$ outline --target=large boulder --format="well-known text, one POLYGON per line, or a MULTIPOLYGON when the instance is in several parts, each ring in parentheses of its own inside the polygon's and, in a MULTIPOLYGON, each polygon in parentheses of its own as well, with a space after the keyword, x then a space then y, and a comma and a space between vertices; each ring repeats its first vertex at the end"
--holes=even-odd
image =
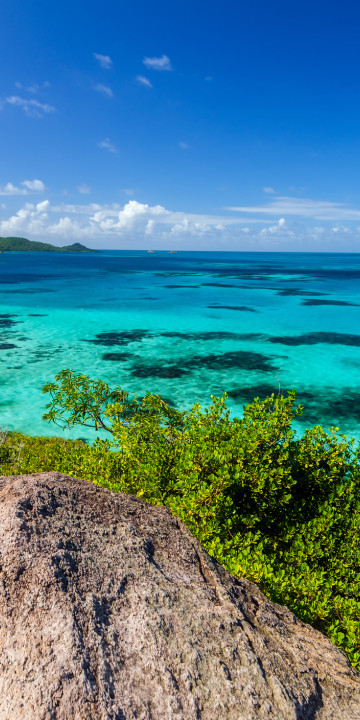
POLYGON ((296 618, 290 611, 267 600, 254 584, 234 578, 208 555, 184 525, 165 508, 148 505, 136 497, 112 493, 87 482, 56 473, 0 478, 0 720, 360 720, 360 676, 349 664, 345 656, 322 635, 296 618))

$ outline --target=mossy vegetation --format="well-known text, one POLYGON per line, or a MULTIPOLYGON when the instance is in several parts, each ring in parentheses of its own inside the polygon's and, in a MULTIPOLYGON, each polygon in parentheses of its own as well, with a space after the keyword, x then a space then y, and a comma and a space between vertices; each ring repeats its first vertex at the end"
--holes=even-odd
POLYGON ((337 427, 325 432, 319 425, 307 430, 302 438, 296 438, 291 421, 303 411, 295 402, 295 393, 272 395, 263 400, 256 399, 245 407, 242 418, 231 418, 225 398, 212 398, 208 408, 196 405, 188 412, 179 412, 158 395, 147 394, 141 398, 132 397, 120 388, 112 389, 105 383, 65 370, 43 388, 51 397, 45 418, 63 427, 87 424, 103 430, 109 439, 99 439, 91 446, 81 440, 73 441, 58 438, 36 438, 14 433, 2 433, 0 445, 0 472, 6 475, 53 470, 84 478, 113 490, 134 494, 153 504, 166 505, 185 522, 206 549, 233 574, 255 581, 271 599, 287 606, 302 619, 329 636, 334 643, 346 652, 351 662, 360 669, 360 452, 352 440, 338 434, 337 427))

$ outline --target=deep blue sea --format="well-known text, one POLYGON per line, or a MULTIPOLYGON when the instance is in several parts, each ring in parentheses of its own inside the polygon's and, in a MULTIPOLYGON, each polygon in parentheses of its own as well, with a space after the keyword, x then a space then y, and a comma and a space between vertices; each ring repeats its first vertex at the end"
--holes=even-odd
MULTIPOLYGON (((148 390, 161 394, 182 410, 197 402, 208 404, 211 395, 229 394, 229 403, 234 414, 241 415, 243 406, 255 396, 263 397, 270 393, 295 388, 305 409, 302 421, 295 425, 300 433, 313 424, 336 425, 343 432, 359 438, 360 400, 360 254, 341 254, 190 252, 103 251, 95 254, 0 253, 0 426, 33 434, 59 434, 59 430, 41 420, 46 398, 41 392, 42 385, 53 378, 60 369, 69 368, 123 387, 140 395, 148 390)), ((65 437, 89 436, 83 429, 64 432, 65 437)))

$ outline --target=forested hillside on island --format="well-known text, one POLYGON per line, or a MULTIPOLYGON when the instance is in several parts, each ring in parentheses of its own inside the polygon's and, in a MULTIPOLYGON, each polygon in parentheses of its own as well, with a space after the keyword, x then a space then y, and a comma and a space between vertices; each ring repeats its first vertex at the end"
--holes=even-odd
POLYGON ((0 252, 8 251, 29 252, 72 252, 70 253, 79 252, 97 252, 96 250, 92 250, 79 243, 75 243, 68 246, 57 247, 48 243, 45 243, 37 241, 31 241, 22 237, 0 237, 0 252))

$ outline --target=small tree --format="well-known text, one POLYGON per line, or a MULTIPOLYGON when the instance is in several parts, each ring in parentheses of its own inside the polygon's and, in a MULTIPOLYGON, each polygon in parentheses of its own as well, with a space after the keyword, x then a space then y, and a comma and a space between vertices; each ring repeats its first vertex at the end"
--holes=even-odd
POLYGON ((42 393, 49 393, 52 399, 46 406, 47 412, 43 415, 43 419, 54 423, 63 429, 79 424, 97 430, 104 430, 114 435, 116 428, 119 423, 126 425, 135 419, 151 418, 155 421, 167 423, 171 426, 181 423, 183 414, 177 411, 162 399, 160 395, 147 393, 141 398, 135 396, 131 398, 127 392, 118 386, 111 389, 108 384, 99 379, 91 380, 87 375, 77 374, 73 370, 65 369, 58 373, 55 378, 56 382, 45 384, 42 389, 42 393))
MULTIPOLYGON (((166 505, 185 522, 207 550, 234 574, 256 581, 272 599, 288 606, 303 619, 329 635, 334 642, 347 652, 352 662, 360 668, 360 452, 354 452, 352 442, 337 434, 338 428, 331 428, 327 434, 319 425, 307 431, 298 439, 291 427, 292 419, 301 413, 301 407, 295 408, 295 393, 272 395, 264 400, 257 398, 244 409, 242 418, 231 417, 225 398, 212 398, 208 408, 195 405, 187 412, 178 412, 158 396, 148 393, 142 398, 133 397, 119 387, 112 389, 104 382, 63 369, 56 377, 56 382, 46 384, 42 390, 51 396, 44 418, 64 427, 80 424, 106 431, 111 441, 98 440, 93 448, 89 448, 89 462, 101 468, 108 487, 142 496, 150 502, 166 505)), ((95 480, 101 482, 100 471, 95 480)))

